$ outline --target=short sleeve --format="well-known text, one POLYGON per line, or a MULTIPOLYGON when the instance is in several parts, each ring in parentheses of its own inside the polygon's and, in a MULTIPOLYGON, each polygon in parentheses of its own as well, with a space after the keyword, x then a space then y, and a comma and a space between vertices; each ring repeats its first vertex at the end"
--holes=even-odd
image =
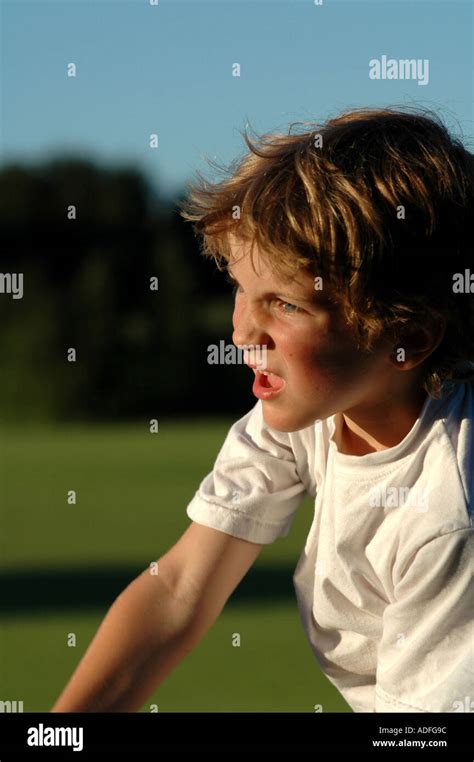
POLYGON ((474 712, 474 598, 473 573, 474 531, 471 527, 450 532, 428 542, 417 551, 395 587, 395 601, 387 606, 383 615, 383 632, 378 654, 375 708, 376 712, 474 712))
POLYGON ((197 522, 246 540, 261 544, 267 544, 287 535, 295 513, 305 496, 305 488, 298 475, 289 435, 269 428, 263 418, 262 404, 259 400, 253 409, 231 427, 215 462, 212 472, 205 477, 186 510, 188 517, 197 522))

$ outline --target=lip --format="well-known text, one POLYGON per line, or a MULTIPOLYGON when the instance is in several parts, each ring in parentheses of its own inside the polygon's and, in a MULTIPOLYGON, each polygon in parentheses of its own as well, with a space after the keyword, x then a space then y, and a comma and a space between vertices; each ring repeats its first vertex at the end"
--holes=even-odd
POLYGON ((259 399, 264 400, 272 400, 282 393, 286 385, 286 381, 282 377, 277 374, 273 374, 271 370, 265 370, 266 373, 274 375, 278 377, 282 383, 281 388, 273 389, 269 386, 265 386, 262 380, 264 376, 255 366, 249 365, 249 367, 255 372, 255 378, 252 389, 253 394, 259 399))

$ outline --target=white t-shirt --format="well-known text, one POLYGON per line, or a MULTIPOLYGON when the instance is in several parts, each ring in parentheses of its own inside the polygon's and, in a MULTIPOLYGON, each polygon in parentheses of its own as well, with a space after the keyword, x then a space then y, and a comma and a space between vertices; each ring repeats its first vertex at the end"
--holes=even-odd
POLYGON ((440 401, 427 397, 417 422, 397 446, 362 456, 347 455, 338 450, 342 417, 339 413, 295 433, 281 433, 265 425, 260 401, 230 429, 215 464, 187 508, 187 514, 193 521, 263 545, 287 535, 293 518, 306 493, 315 498, 314 519, 293 577, 302 624, 319 666, 356 712, 474 712, 474 544, 473 521, 474 497, 474 383, 459 383, 446 390, 440 401))

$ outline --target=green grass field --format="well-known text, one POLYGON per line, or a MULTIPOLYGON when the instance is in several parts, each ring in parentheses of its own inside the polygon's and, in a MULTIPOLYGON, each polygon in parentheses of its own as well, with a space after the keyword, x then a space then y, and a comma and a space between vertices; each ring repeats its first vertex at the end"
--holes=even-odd
MULTIPOLYGON (((23 700, 25 711, 49 711, 85 650, 114 597, 134 576, 173 545, 190 522, 185 509, 201 480, 210 469, 231 421, 160 422, 160 432, 152 435, 144 425, 33 427, 3 427, 0 447, 2 590, 2 623, 0 627, 0 700, 23 700), (76 490, 76 505, 67 503, 67 493, 76 490), (67 646, 68 633, 76 634, 76 647, 67 646)), ((285 711, 314 712, 317 704, 326 712, 351 712, 347 704, 320 671, 307 642, 300 621, 291 578, 312 520, 312 503, 306 499, 295 518, 288 536, 266 547, 210 632, 146 702, 141 711, 147 712, 154 703, 160 711, 205 712, 285 711), (232 646, 232 633, 240 633, 241 647, 232 646)))

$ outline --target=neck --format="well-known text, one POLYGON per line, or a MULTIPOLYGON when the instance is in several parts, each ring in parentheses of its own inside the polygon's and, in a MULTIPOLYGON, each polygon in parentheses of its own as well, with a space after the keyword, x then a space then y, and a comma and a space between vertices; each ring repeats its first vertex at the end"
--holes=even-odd
POLYGON ((391 448, 400 443, 410 431, 419 416, 427 395, 423 389, 417 389, 410 395, 395 401, 384 399, 369 407, 355 408, 342 414, 341 452, 354 455, 363 455, 391 448))

